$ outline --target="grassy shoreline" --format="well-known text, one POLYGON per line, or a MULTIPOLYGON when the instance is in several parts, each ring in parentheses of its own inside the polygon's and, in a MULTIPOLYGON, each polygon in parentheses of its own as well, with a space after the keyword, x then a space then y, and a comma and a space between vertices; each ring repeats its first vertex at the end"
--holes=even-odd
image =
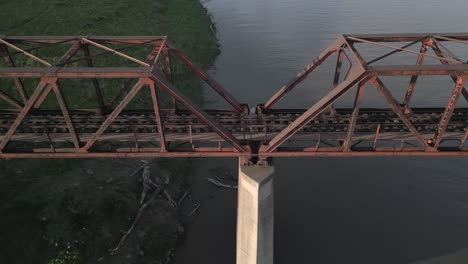
MULTIPOLYGON (((58 264, 93 263, 100 259, 99 263, 164 263, 168 251, 174 246, 181 231, 177 210, 172 208, 166 200, 158 200, 148 209, 135 232, 118 255, 110 257, 108 251, 117 243, 122 231, 128 228, 139 206, 141 187, 135 178, 128 177, 138 160, 96 159, 92 160, 0 160, 0 223, 3 228, 0 232, 0 263, 31 263, 58 264)), ((5 0, 0 3, 0 8, 7 16, 0 18, 0 33, 9 35, 167 35, 182 50, 205 70, 213 62, 219 51, 210 16, 205 8, 196 0, 119 0, 82 1, 60 0, 24 0, 19 3, 13 0, 5 0)), ((156 160, 151 164, 153 175, 164 172, 172 175, 169 191, 175 195, 182 191, 185 175, 189 174, 191 164, 185 160, 156 160)), ((200 100, 201 85, 189 76, 185 90, 200 100)))

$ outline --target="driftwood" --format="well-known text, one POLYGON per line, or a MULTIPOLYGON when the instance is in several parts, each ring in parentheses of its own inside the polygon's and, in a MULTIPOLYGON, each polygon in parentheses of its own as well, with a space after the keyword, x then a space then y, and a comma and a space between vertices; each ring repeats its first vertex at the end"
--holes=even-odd
MULTIPOLYGON (((110 250, 110 255, 115 255, 124 243, 128 236, 131 234, 142 215, 145 209, 157 198, 160 193, 164 191, 165 185, 160 185, 155 189, 151 197, 140 207, 136 216, 131 226, 125 234, 123 235, 118 244, 114 249, 110 250)), ((149 167, 145 167, 145 170, 148 176, 147 177, 149 183, 149 167)), ((143 191, 141 196, 146 195, 143 191)), ((145 197, 142 197, 141 201, 143 201, 145 197)))
POLYGON ((219 178, 206 178, 207 180, 208 181, 213 184, 219 187, 229 188, 230 189, 236 189, 239 187, 236 185, 232 185, 226 184, 222 182, 221 181, 219 178))
POLYGON ((150 183, 149 185, 150 177, 150 168, 147 166, 145 166, 143 170, 142 179, 143 177, 143 188, 140 201, 140 204, 144 204, 143 203, 146 197, 147 192, 150 188, 150 183))
MULTIPOLYGON (((167 190, 164 190, 163 192, 167 200, 168 200, 172 207, 177 208, 179 207, 179 204, 174 201, 174 200, 167 190)), ((150 179, 148 180, 149 184, 154 187, 157 188, 159 185, 155 183, 150 179)), ((167 185, 169 181, 167 177, 165 183, 167 185)))
POLYGON ((200 203, 196 203, 195 206, 195 207, 188 215, 189 217, 193 215, 200 207, 201 204, 200 203))
POLYGON ((137 174, 142 170, 148 165, 148 162, 144 160, 141 160, 144 164, 138 167, 130 176, 131 177, 135 176, 137 174))
POLYGON ((177 208, 178 208, 178 204, 173 200, 171 196, 166 189, 165 191, 164 189, 164 194, 171 205, 172 207, 177 208))
POLYGON ((182 203, 187 196, 188 195, 188 191, 185 191, 185 192, 178 201, 177 203, 177 207, 180 207, 182 203))

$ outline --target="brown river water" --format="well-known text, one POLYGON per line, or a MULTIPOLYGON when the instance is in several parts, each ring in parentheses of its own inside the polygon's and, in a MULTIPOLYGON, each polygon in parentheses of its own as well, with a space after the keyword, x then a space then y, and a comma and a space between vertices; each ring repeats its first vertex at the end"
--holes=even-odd
MULTIPOLYGON (((275 264, 298 263, 410 263, 463 250, 468 247, 468 175, 466 171, 467 158, 279 158, 275 160, 275 264)), ((212 75, 241 101, 253 106, 265 101, 289 79, 340 34, 351 33, 467 32, 467 1, 457 0, 436 1, 432 0, 397 1, 344 0, 212 0, 204 3, 213 16, 221 46, 221 53, 211 71, 212 75)), ((196 216, 188 221, 186 235, 175 253, 174 264, 202 263, 206 264, 235 263, 236 191, 217 188, 206 182, 205 178, 227 170, 237 174, 237 161, 233 159, 196 159, 196 167, 191 178, 195 198, 202 204, 196 216)), ((281 102, 280 106, 303 108, 312 105, 321 93, 314 93, 314 87, 329 84, 330 80, 317 79, 292 94, 290 99, 281 102)), ((445 104, 448 90, 437 89, 437 80, 423 87, 428 92, 415 95, 414 103, 428 106, 445 104)), ((205 97, 211 107, 221 104, 207 91, 205 97)))

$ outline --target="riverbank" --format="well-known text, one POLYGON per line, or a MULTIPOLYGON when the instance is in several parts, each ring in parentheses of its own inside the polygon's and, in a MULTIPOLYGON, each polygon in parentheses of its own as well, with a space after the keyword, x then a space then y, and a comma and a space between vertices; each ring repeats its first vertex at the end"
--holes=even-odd
MULTIPOLYGON (((64 263, 68 264, 83 263, 123 263, 165 263, 168 251, 173 248, 181 232, 179 212, 165 200, 156 200, 144 214, 139 224, 117 255, 110 257, 108 250, 115 246, 125 230, 129 228, 138 209, 141 190, 141 186, 136 177, 129 177, 132 171, 141 164, 139 160, 95 159, 91 160, 0 160, 0 227, 0 263, 64 263)), ((0 33, 15 35, 167 35, 182 50, 204 69, 211 65, 219 50, 210 16, 197 0, 160 0, 120 1, 102 0, 98 1, 32 0, 21 1, 6 0, 0 3, 0 7, 5 15, 0 18, 0 33)), ((152 175, 169 174, 171 180, 168 191, 176 197, 185 189, 185 177, 191 172, 191 161, 178 159, 170 160, 151 160, 152 175)), ((201 98, 201 87, 198 81, 188 78, 190 86, 186 91, 196 98, 201 98)), ((185 72, 177 72, 177 76, 184 78, 185 72)))

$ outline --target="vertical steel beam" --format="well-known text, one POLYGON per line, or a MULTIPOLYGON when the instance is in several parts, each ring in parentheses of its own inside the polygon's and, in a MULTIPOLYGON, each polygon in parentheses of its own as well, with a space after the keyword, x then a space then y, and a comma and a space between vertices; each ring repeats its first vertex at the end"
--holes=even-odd
POLYGON ((353 110, 349 123, 347 136, 344 142, 343 143, 343 151, 350 151, 350 147, 354 133, 360 108, 360 105, 362 98, 364 92, 365 82, 360 82, 358 86, 354 102, 353 110))
POLYGON ((63 96, 57 79, 56 80, 50 83, 50 85, 54 91, 55 92, 58 103, 61 110, 68 129, 71 136, 72 141, 76 149, 79 149, 80 147, 79 143, 79 139, 77 135, 71 118, 69 114, 67 105, 65 100, 63 96))
MULTIPOLYGON (((104 112, 106 106, 105 105, 105 104, 100 86, 99 82, 97 78, 93 78, 91 79, 94 87, 95 93, 99 107, 101 112, 104 112)), ((84 44, 86 45, 83 45, 83 51, 86 58, 86 60, 88 67, 95 67, 93 66, 93 62, 91 56, 91 55, 88 44, 84 44)))
MULTIPOLYGON (((415 88, 419 75, 412 75, 410 81, 409 85, 408 85, 403 104, 405 109, 405 113, 410 113, 410 109, 409 107, 411 98, 415 88)), ((420 51, 421 54, 419 54, 416 63, 416 65, 422 65, 424 61, 425 55, 426 54, 428 49, 432 44, 433 42, 431 38, 429 38, 424 41, 423 42, 421 46, 420 51)))
POLYGON ((166 69, 165 73, 166 77, 171 83, 173 82, 172 69, 172 61, 170 53, 170 49, 166 48, 163 50, 165 57, 166 69))
POLYGON ((392 109, 417 139, 420 143, 421 145, 425 146, 428 151, 432 148, 428 145, 428 143, 422 136, 414 126, 408 118, 401 109, 397 100, 385 86, 381 81, 379 78, 372 79, 372 83, 378 91, 385 99, 391 107, 392 109))
MULTIPOLYGON (((133 133, 134 142, 135 144, 135 148, 136 152, 140 152, 140 150, 138 142, 137 130, 133 125, 131 129, 133 133)), ((130 147, 130 152, 132 152, 132 150, 130 147)))
MULTIPOLYGON (((340 79, 342 64, 345 53, 343 49, 340 49, 338 55, 335 70, 333 84, 332 89, 334 89, 338 84, 340 79)), ((330 114, 334 115, 335 113, 334 105, 332 104, 328 110, 330 114)), ((350 66, 351 68, 351 65, 350 66)))
POLYGON ((336 64, 334 77, 332 89, 334 89, 338 84, 340 79, 341 71, 342 64, 344 56, 344 52, 343 49, 340 49, 338 55, 337 62, 336 64))
MULTIPOLYGON (((23 101, 23 103, 26 103, 28 99, 28 97, 26 91, 25 91, 23 83, 20 78, 16 77, 14 77, 15 86, 17 87, 18 92, 20 95, 23 101)), ((8 49, 6 45, 1 45, 0 48, 7 54, 4 58, 5 62, 6 63, 8 67, 16 67, 15 63, 12 56, 8 49)))
POLYGON ((140 78, 137 83, 135 85, 125 97, 113 111, 106 119, 101 125, 99 128, 80 150, 82 152, 87 152, 89 149, 109 126, 115 119, 125 107, 134 97, 140 90, 144 84, 144 81, 140 78))
MULTIPOLYGON (((170 53, 170 49, 166 46, 164 50, 163 50, 165 57, 166 68, 166 72, 165 73, 168 80, 173 84, 172 65, 172 61, 170 53)), ((177 102, 175 98, 173 96, 172 98, 172 102, 174 110, 177 110, 177 102)))
POLYGON ((464 81, 462 77, 458 77, 454 88, 452 92, 451 96, 443 114, 442 113, 441 118, 434 137, 434 148, 437 148, 440 144, 443 138, 444 133, 452 115, 457 102, 461 92, 463 88, 463 85, 464 81))
POLYGON ((150 89, 155 117, 158 128, 158 132, 160 139, 160 143, 161 151, 163 152, 167 151, 167 146, 165 138, 165 133, 163 124, 160 113, 160 109, 158 99, 157 92, 155 88, 155 85, 153 81, 149 81, 148 84, 150 89))
POLYGON ((42 91, 45 86, 47 85, 48 79, 44 78, 40 82, 31 96, 28 100, 28 101, 22 109, 17 117, 7 132, 4 136, 2 141, 0 143, 0 152, 2 152, 5 147, 25 117, 31 109, 39 95, 42 91))

